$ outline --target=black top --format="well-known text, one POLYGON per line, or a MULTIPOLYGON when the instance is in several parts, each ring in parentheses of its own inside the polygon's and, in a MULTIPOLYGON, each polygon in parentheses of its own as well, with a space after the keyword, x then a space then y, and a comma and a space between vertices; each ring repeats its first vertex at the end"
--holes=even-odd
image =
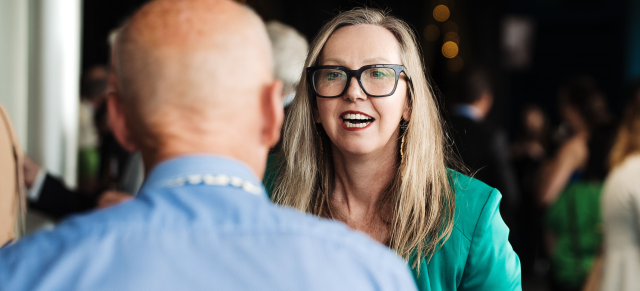
POLYGON ((509 224, 519 202, 519 197, 515 173, 509 159, 509 151, 507 138, 505 133, 497 127, 489 123, 481 121, 475 121, 469 118, 462 116, 452 116, 451 119, 453 141, 455 150, 460 156, 465 165, 471 170, 473 177, 484 182, 490 186, 495 187, 502 193, 503 197, 500 209, 505 221, 509 224))

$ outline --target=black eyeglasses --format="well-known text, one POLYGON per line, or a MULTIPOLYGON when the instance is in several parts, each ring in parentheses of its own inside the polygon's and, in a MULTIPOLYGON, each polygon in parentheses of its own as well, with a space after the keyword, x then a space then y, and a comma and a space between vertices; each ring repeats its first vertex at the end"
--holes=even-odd
POLYGON ((333 98, 341 96, 346 92, 352 78, 355 76, 360 86, 366 95, 373 97, 386 97, 391 95, 395 92, 400 74, 405 71, 403 65, 394 65, 382 64, 380 65, 370 65, 364 66, 357 70, 351 70, 342 66, 317 66, 306 68, 307 75, 314 91, 317 96, 323 98, 333 98))

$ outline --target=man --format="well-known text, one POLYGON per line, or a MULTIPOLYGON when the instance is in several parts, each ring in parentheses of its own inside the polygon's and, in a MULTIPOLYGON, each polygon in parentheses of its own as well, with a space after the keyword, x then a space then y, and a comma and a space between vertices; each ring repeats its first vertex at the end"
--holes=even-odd
POLYGON ((84 72, 82 79, 81 90, 82 94, 80 118, 79 147, 79 183, 77 191, 70 189, 59 179, 53 176, 27 156, 24 157, 23 178, 30 208, 37 210, 50 217, 58 220, 69 215, 87 211, 99 207, 107 207, 129 199, 136 193, 142 183, 143 177, 141 159, 138 154, 129 154, 118 145, 106 123, 106 107, 104 98, 108 77, 108 69, 101 65, 95 65, 84 72), (95 108, 104 117, 94 118, 95 108), (103 141, 99 147, 98 143, 99 139, 103 141))
POLYGON ((304 65, 308 49, 308 44, 306 39, 294 28, 274 20, 266 23, 267 32, 271 42, 274 61, 274 73, 276 77, 283 82, 283 101, 285 108, 292 102, 295 96, 297 86, 304 69, 304 65))
POLYGON ((72 190, 67 187, 64 182, 50 174, 44 169, 25 155, 23 166, 23 180, 26 190, 26 196, 28 204, 30 208, 38 211, 56 220, 62 219, 69 215, 80 213, 96 208, 101 208, 108 207, 132 198, 131 193, 136 193, 142 182, 142 168, 142 162, 138 154, 133 154, 129 159, 124 169, 125 170, 122 176, 122 191, 109 189, 102 191, 97 197, 95 194, 72 190))
POLYGON ((493 105, 493 93, 488 73, 476 67, 462 73, 460 85, 457 94, 457 104, 454 108, 451 123, 454 131, 453 136, 455 148, 460 155, 464 163, 475 175, 474 177, 499 190, 502 194, 503 198, 500 206, 501 214, 509 227, 513 229, 513 218, 518 202, 518 192, 515 174, 509 158, 508 142, 504 132, 490 123, 486 122, 485 118, 493 105))
POLYGON ((109 97, 110 118, 115 136, 127 150, 140 150, 149 175, 136 198, 120 205, 67 220, 50 232, 38 233, 0 251, 0 290, 415 290, 415 284, 405 263, 390 251, 361 234, 352 232, 345 226, 272 205, 257 178, 263 175, 268 150, 278 140, 282 117, 281 82, 273 79, 271 53, 264 26, 256 15, 232 0, 159 0, 148 3, 135 14, 118 37, 116 48, 117 91, 109 97))

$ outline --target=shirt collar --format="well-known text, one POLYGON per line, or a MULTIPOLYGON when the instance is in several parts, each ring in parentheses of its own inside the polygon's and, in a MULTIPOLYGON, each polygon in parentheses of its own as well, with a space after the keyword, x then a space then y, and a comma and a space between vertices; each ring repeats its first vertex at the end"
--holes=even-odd
POLYGON ((482 114, 479 109, 472 105, 464 104, 459 104, 454 107, 454 114, 461 116, 466 117, 474 121, 480 121, 484 118, 482 118, 482 114))
POLYGON ((256 175, 247 165, 242 162, 232 158, 219 155, 195 154, 197 155, 186 155, 164 161, 157 165, 150 173, 143 184, 142 188, 155 187, 166 187, 168 182, 174 179, 183 177, 185 178, 191 175, 226 175, 230 177, 237 177, 258 186, 262 186, 261 182, 256 175))

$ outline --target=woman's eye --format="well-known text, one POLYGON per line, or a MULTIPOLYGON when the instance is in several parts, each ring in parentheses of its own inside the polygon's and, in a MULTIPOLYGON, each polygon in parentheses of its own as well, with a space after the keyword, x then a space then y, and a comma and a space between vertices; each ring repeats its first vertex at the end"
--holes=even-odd
POLYGON ((339 79, 340 75, 340 73, 336 72, 331 72, 327 73, 326 79, 329 81, 333 81, 337 79, 339 79))
POLYGON ((386 76, 386 75, 383 71, 377 70, 373 71, 372 70, 371 76, 375 78, 382 78, 386 76))

